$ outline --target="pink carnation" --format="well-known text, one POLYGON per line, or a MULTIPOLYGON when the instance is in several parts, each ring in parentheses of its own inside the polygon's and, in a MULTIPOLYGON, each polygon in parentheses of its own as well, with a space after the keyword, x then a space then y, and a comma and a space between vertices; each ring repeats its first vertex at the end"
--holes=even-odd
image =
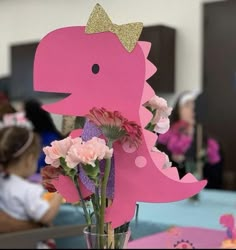
POLYGON ((161 134, 163 134, 167 132, 169 130, 170 126, 170 120, 168 118, 162 117, 161 117, 159 121, 156 124, 154 130, 154 132, 161 134))
POLYGON ((75 167, 80 163, 87 165, 87 164, 91 165, 95 167, 95 161, 104 159, 111 158, 113 153, 113 149, 109 149, 109 148, 106 144, 105 140, 95 137, 92 138, 92 139, 85 142, 81 144, 79 143, 72 145, 66 157, 66 161, 68 165, 68 167, 74 168, 75 167))
POLYGON ((59 156, 57 151, 53 148, 52 148, 49 146, 45 147, 44 146, 43 150, 46 156, 45 158, 45 162, 50 165, 54 167, 59 167, 60 165, 60 156, 59 156))
POLYGON ((46 163, 51 165, 55 167, 59 167, 60 165, 60 159, 61 157, 65 158, 67 153, 70 148, 74 143, 78 143, 82 141, 81 138, 72 139, 70 136, 62 140, 56 140, 51 143, 51 146, 44 147, 43 150, 46 156, 45 161, 46 163))
POLYGON ((144 106, 148 107, 152 110, 153 114, 152 120, 149 122, 154 125, 155 125, 154 132, 162 134, 167 132, 168 131, 170 126, 169 115, 171 114, 172 108, 168 107, 167 102, 164 98, 159 97, 155 95, 146 103, 145 104, 144 106))
MULTIPOLYGON (((167 117, 171 114, 172 108, 170 107, 168 107, 167 101, 163 98, 156 95, 154 96, 144 105, 149 107, 153 110, 156 110, 156 115, 160 117, 167 117)), ((154 122, 156 122, 158 120, 155 116, 154 118, 154 122)))

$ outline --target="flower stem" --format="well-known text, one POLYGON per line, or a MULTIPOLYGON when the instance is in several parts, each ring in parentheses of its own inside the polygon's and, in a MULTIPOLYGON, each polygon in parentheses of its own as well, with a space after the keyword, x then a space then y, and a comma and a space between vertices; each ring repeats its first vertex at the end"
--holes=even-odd
POLYGON ((89 232, 90 232, 91 228, 91 219, 86 207, 85 201, 84 200, 79 186, 77 174, 76 176, 75 174, 74 178, 74 182, 76 186, 80 199, 80 203, 81 202, 85 217, 86 223, 87 223, 89 232))
MULTIPOLYGON (((108 233, 108 242, 109 248, 114 249, 115 245, 114 231, 111 226, 111 223, 108 223, 108 227, 107 231, 108 229, 107 235, 108 233)), ((108 199, 108 205, 109 207, 112 203, 112 200, 110 199, 108 199)))
POLYGON ((99 236, 97 237, 96 238, 96 248, 98 249, 100 245, 99 229, 100 215, 100 207, 99 190, 99 182, 98 178, 96 178, 95 185, 95 195, 94 193, 91 197, 93 206, 94 213, 96 218, 96 234, 99 236))
MULTIPOLYGON (((99 191, 99 187, 97 184, 95 187, 95 195, 96 211, 96 216, 97 220, 96 218, 97 225, 99 225, 100 216, 99 212, 100 210, 100 206, 99 191)), ((97 226, 96 230, 98 234, 99 227, 97 226)))
POLYGON ((96 218, 96 232, 98 235, 99 231, 100 213, 99 214, 100 210, 100 206, 99 191, 99 184, 98 179, 96 179, 95 184, 95 192, 91 197, 92 202, 93 206, 94 213, 96 218))
MULTIPOLYGON (((104 174, 102 181, 101 190, 101 211, 99 227, 99 232, 101 235, 104 234, 104 222, 106 203, 106 190, 109 176, 111 167, 111 158, 107 158, 106 161, 105 167, 104 174)), ((110 141, 108 141, 108 147, 111 148, 112 146, 112 142, 110 141)), ((103 248, 103 243, 101 238, 100 244, 101 242, 101 248, 103 248)))

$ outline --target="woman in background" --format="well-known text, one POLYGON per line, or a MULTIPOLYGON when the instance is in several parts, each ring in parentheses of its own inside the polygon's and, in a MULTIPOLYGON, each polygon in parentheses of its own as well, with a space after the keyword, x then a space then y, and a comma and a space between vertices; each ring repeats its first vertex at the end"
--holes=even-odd
POLYGON ((48 146, 49 146, 52 141, 57 140, 61 140, 63 137, 56 127, 50 114, 41 107, 42 105, 38 100, 33 99, 25 101, 24 105, 24 109, 26 117, 26 118, 30 120, 34 128, 34 132, 35 132, 40 136, 41 140, 41 151, 38 162, 37 173, 40 173, 41 168, 45 166, 46 165, 45 160, 45 155, 42 149, 43 147, 48 146))
POLYGON ((156 145, 158 149, 163 150, 169 157, 172 162, 172 165, 177 167, 181 179, 186 173, 190 172, 198 178, 204 178, 208 180, 207 188, 221 188, 221 181, 222 177, 221 172, 222 168, 221 163, 220 147, 217 141, 204 133, 196 120, 195 106, 196 94, 192 92, 183 92, 177 100, 170 117, 170 128, 167 133, 159 135, 158 140, 156 145), (203 170, 207 167, 208 171, 203 170), (200 172, 199 169, 199 165, 200 163, 200 172), (209 170, 210 165, 210 172, 209 170))

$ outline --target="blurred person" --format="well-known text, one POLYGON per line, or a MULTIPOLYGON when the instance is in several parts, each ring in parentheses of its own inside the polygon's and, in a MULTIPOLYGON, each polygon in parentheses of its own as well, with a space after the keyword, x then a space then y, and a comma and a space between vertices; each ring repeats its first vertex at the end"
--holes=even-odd
POLYGON ((62 201, 62 197, 59 193, 54 193, 50 200, 43 197, 45 190, 41 184, 31 183, 27 178, 33 174, 37 167, 37 161, 40 150, 40 144, 38 136, 37 134, 27 128, 16 126, 7 126, 0 129, 0 191, 0 211, 1 211, 18 220, 39 222, 45 225, 50 225, 52 221, 57 214, 62 201))
POLYGON ((9 102, 8 96, 2 91, 0 91, 0 105, 4 103, 9 102))
POLYGON ((195 102, 197 95, 195 92, 186 91, 179 96, 175 104, 171 115, 170 116, 170 128, 167 133, 159 135, 156 145, 158 149, 163 150, 168 155, 173 166, 177 166, 179 173, 181 179, 186 173, 190 172, 200 179, 204 178, 208 180, 207 188, 221 188, 221 169, 214 167, 221 163, 221 155, 219 143, 214 139, 205 134, 200 124, 196 121, 195 102), (208 172, 203 170, 208 166, 208 172), (211 167, 209 171, 209 166, 211 167))
POLYGON ((3 92, 0 91, 0 122, 3 118, 3 117, 5 114, 14 113, 16 112, 16 110, 12 105, 9 100, 7 95, 3 92))
POLYGON ((52 141, 57 140, 61 140, 63 137, 56 127, 51 116, 49 112, 48 112, 41 108, 42 104, 39 101, 34 99, 30 99, 30 100, 25 101, 23 107, 26 117, 32 124, 35 132, 40 136, 41 142, 41 152, 38 161, 38 166, 36 172, 36 173, 40 173, 41 168, 48 164, 45 163, 45 155, 42 149, 46 146, 49 146, 52 141))
POLYGON ((10 102, 6 101, 2 102, 0 102, 0 121, 3 120, 4 115, 9 114, 15 113, 16 111, 16 109, 12 106, 10 102))

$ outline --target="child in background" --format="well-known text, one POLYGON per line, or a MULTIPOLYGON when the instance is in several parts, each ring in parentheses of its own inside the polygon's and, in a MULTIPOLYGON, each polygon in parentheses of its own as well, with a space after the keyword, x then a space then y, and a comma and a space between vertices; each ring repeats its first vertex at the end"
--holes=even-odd
POLYGON ((42 185, 30 182, 26 179, 35 172, 37 167, 37 162, 41 147, 40 146, 40 141, 37 135, 26 127, 12 126, 0 128, 0 191, 0 210, 6 213, 12 217, 19 220, 32 220, 46 225, 50 225, 52 221, 57 214, 62 201, 61 194, 55 193, 52 199, 46 201, 43 197, 44 190, 42 185))
POLYGON ((0 103, 0 121, 3 120, 4 115, 7 114, 12 114, 16 112, 16 109, 8 102, 3 102, 5 103, 0 103))

